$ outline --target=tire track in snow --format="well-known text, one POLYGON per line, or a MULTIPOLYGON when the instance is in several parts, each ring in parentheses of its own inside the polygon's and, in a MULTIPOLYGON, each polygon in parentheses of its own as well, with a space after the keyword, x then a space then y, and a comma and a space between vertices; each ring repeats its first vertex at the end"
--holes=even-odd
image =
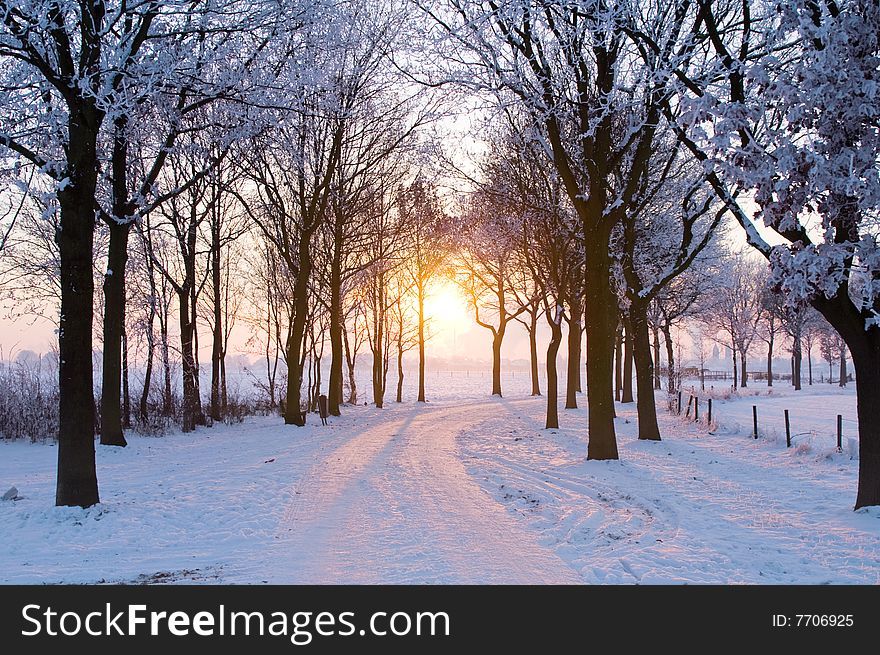
MULTIPOLYGON (((532 435, 539 430, 529 415, 521 411, 518 406, 528 407, 530 400, 504 401, 498 403, 506 412, 503 432, 494 426, 497 416, 472 426, 468 433, 487 433, 494 449, 489 454, 481 453, 471 456, 481 461, 480 470, 474 470, 487 484, 489 493, 506 503, 510 511, 524 518, 562 557, 577 564, 585 575, 601 580, 608 574, 608 563, 616 563, 629 581, 640 581, 642 576, 627 560, 639 559, 643 553, 665 543, 674 543, 680 529, 680 516, 672 505, 657 497, 655 484, 647 485, 645 480, 633 480, 631 484, 621 485, 619 476, 631 477, 626 464, 621 462, 595 462, 596 474, 576 475, 562 471, 573 463, 567 454, 544 447, 538 452, 540 458, 521 463, 505 453, 512 434, 532 435), (601 480, 608 466, 615 468, 615 478, 611 483, 601 480)), ((513 437, 515 443, 524 437, 513 437)))
POLYGON ((581 583, 581 577, 539 541, 536 534, 517 521, 469 477, 457 451, 456 438, 463 426, 495 409, 493 403, 461 407, 419 408, 406 411, 402 420, 394 420, 397 409, 389 412, 391 420, 356 436, 332 453, 294 484, 295 497, 282 515, 274 556, 273 581, 325 583, 581 583))

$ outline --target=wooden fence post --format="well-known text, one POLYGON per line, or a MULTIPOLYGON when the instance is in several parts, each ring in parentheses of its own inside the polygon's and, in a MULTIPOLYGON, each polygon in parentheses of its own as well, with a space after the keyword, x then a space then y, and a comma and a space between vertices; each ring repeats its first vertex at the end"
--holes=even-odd
POLYGON ((711 428, 712 419, 712 397, 708 398, 708 424, 711 428))
POLYGON ((757 406, 753 404, 753 433, 754 439, 758 439, 758 425, 757 410, 757 406))
POLYGON ((837 417, 837 448, 838 452, 842 452, 842 415, 838 414, 837 417))
POLYGON ((786 440, 787 448, 791 448, 791 437, 789 415, 789 410, 785 408, 784 413, 785 424, 786 436, 786 440))

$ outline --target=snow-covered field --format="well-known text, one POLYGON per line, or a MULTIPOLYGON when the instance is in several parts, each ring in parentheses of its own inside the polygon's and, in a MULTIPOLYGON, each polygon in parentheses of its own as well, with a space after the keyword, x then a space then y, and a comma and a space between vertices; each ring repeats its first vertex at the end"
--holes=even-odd
POLYGON ((813 386, 797 394, 780 385, 775 391, 716 403, 717 429, 697 426, 661 411, 662 443, 637 442, 634 406, 618 406, 620 462, 586 461, 585 409, 561 411, 562 430, 543 430, 544 400, 526 397, 528 379, 522 374, 505 376, 505 399, 488 398, 488 377, 472 373, 429 376, 431 403, 349 408, 328 426, 286 427, 275 416, 160 438, 131 436, 128 449, 97 447, 102 504, 86 510, 53 507, 56 448, 48 444, 0 443, 0 493, 14 483, 23 499, 0 502, 0 583, 84 582, 387 583, 880 583, 880 510, 853 511, 858 462, 833 448, 834 419, 838 412, 854 419, 854 390, 813 386), (798 417, 794 432, 814 431, 789 450, 769 420, 784 407, 798 417), (767 420, 764 438, 750 439, 752 403, 767 420))

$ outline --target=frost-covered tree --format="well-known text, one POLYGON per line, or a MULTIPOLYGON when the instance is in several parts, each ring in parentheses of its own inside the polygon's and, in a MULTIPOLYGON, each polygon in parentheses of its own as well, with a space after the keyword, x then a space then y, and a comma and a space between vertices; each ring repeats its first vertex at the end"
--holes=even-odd
POLYGON ((880 95, 875 92, 880 48, 880 4, 872 0, 717 3, 700 0, 699 21, 707 37, 704 60, 694 56, 676 70, 681 92, 677 101, 687 109, 677 128, 688 133, 690 149, 712 172, 712 184, 731 205, 751 244, 771 261, 775 281, 792 302, 807 301, 822 314, 847 343, 856 369, 860 447, 860 470, 856 507, 880 504, 880 406, 875 391, 880 381, 880 257, 876 221, 880 200, 880 178, 878 174, 880 95), (755 216, 734 205, 732 185, 752 191, 759 210, 755 216), (767 242, 756 227, 758 219, 777 234, 782 244, 767 242))
POLYGON ((653 389, 654 367, 659 364, 652 360, 649 317, 651 304, 673 281, 687 270, 710 242, 725 210, 714 207, 714 194, 706 188, 700 169, 686 163, 675 144, 667 144, 667 148, 657 148, 651 159, 650 173, 645 175, 615 235, 615 283, 626 320, 627 338, 631 340, 636 373, 639 440, 660 440, 653 389))
MULTIPOLYGON (((47 201, 59 211, 58 243, 61 289, 59 344, 60 433, 56 502, 60 505, 91 505, 99 501, 94 458, 95 413, 92 395, 93 243, 96 219, 108 205, 131 215, 128 201, 139 202, 138 196, 121 195, 120 173, 123 157, 114 156, 125 139, 117 138, 133 117, 142 105, 162 102, 177 109, 183 75, 194 88, 210 77, 203 67, 210 61, 224 65, 223 86, 236 89, 235 72, 254 49, 278 23, 279 3, 266 1, 193 3, 173 0, 131 3, 100 0, 86 3, 63 0, 26 0, 0 3, 0 53, 3 94, 0 104, 0 143, 6 156, 13 156, 52 182, 47 201), (102 205, 102 170, 116 180, 110 204, 102 205)), ((139 189, 147 196, 153 189, 139 189)))
POLYGON ((766 278, 765 266, 749 257, 749 251, 729 253, 719 272, 721 277, 701 317, 714 331, 720 344, 730 348, 732 355, 733 387, 747 387, 747 358, 752 343, 756 337, 761 313, 761 292, 763 283, 766 278), (739 356, 739 369, 737 365, 737 356, 739 356))
POLYGON ((663 108, 673 80, 665 71, 690 38, 687 11, 659 3, 642 8, 636 3, 611 1, 563 3, 552 0, 511 0, 503 2, 476 0, 448 0, 430 12, 450 51, 444 52, 445 68, 436 74, 492 96, 502 108, 515 104, 527 117, 536 143, 555 170, 579 220, 585 249, 586 339, 589 459, 616 459, 618 455, 614 425, 612 361, 618 305, 611 283, 612 258, 610 245, 612 233, 630 207, 648 172, 655 138, 663 128, 663 108), (638 34, 651 34, 656 48, 644 48, 638 34))
POLYGON ((521 226, 521 217, 506 197, 480 190, 470 195, 467 207, 457 229, 457 282, 469 300, 477 324, 492 334, 492 395, 501 396, 501 349, 509 324, 526 311, 526 307, 518 302, 513 286, 517 271, 517 250, 521 226))
POLYGON ((431 284, 442 271, 443 265, 448 258, 451 239, 449 227, 450 223, 443 209, 435 186, 423 175, 419 175, 402 193, 398 203, 398 208, 408 236, 403 266, 415 296, 417 314, 418 386, 417 402, 426 402, 425 378, 426 344, 426 326, 425 301, 428 296, 431 284))

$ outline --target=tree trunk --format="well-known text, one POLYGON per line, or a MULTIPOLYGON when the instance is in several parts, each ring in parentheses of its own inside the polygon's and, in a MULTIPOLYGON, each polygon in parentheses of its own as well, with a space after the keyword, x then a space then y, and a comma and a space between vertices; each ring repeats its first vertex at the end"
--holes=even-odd
POLYGON ((856 392, 859 429, 859 471, 858 490, 855 509, 866 506, 880 505, 880 394, 876 393, 880 386, 880 343, 878 343, 878 327, 874 327, 857 337, 861 342, 861 349, 850 345, 856 377, 856 392))
POLYGON ((225 417, 228 410, 228 392, 226 370, 225 363, 226 349, 225 347, 221 354, 220 363, 220 375, 221 397, 221 416, 225 417))
POLYGON ((796 339, 793 344, 793 380, 794 390, 801 390, 801 373, 802 355, 800 339, 796 339))
POLYGON ((396 403, 402 403, 402 394, 404 378, 403 359, 404 351, 400 340, 398 337, 397 367, 398 379, 397 383, 396 398, 396 403))
MULTIPOLYGON (((207 422, 203 409, 200 391, 200 369, 197 312, 197 292, 196 285, 194 282, 191 287, 190 308, 190 320, 192 335, 191 339, 192 343, 193 385, 193 400, 195 424, 204 426, 207 422)), ((191 252, 195 253, 195 242, 193 241, 191 252)))
POLYGON ((173 410, 172 404, 173 396, 171 373, 170 346, 169 342, 168 325, 169 318, 167 310, 163 309, 164 315, 164 320, 160 320, 160 336, 162 344, 162 358, 164 379, 163 392, 163 403, 162 410, 163 416, 168 417, 172 416, 173 410))
POLYGON ((661 437, 657 421, 656 406, 653 386, 654 370, 654 365, 651 358, 651 347, 648 323, 646 313, 646 308, 634 303, 630 305, 630 325, 632 329, 633 351, 636 369, 638 428, 638 440, 646 440, 659 441, 661 437))
POLYGON ((812 366, 811 352, 811 348, 807 349, 808 371, 808 383, 811 387, 813 385, 812 366))
POLYGON ((661 378, 659 330, 656 326, 652 326, 653 345, 654 365, 654 390, 661 390, 661 378))
MULTIPOLYGON (((321 394, 322 377, 321 370, 321 365, 322 355, 316 355, 315 347, 313 344, 313 353, 314 385, 312 389, 311 408, 312 412, 317 411, 318 407, 318 399, 321 394)), ((323 334, 321 336, 323 340, 323 334)))
POLYGON ((848 375, 847 370, 847 366, 846 349, 842 348, 840 353, 839 374, 839 387, 846 387, 848 375))
POLYGON ((747 353, 744 349, 740 351, 741 377, 740 384, 742 389, 747 387, 747 353))
POLYGON ((352 405, 357 405, 357 388, 355 376, 356 358, 356 354, 352 357, 347 330, 343 320, 342 325, 343 343, 348 371, 349 383, 349 397, 347 402, 352 405))
POLYGON ((58 459, 56 487, 56 505, 88 507, 99 502, 98 488, 95 464, 95 408, 93 392, 92 335, 94 282, 92 272, 93 262, 94 204, 98 166, 96 152, 97 135, 77 121, 87 122, 85 118, 71 116, 68 127, 70 158, 68 169, 70 184, 57 194, 61 227, 55 235, 60 257, 61 304, 59 322, 59 414, 58 459))
POLYGON ((558 351, 562 341, 561 314, 552 318, 549 308, 546 314, 551 331, 551 337, 548 345, 546 359, 547 387, 547 399, 545 429, 559 428, 558 413, 558 382, 557 361, 558 351))
POLYGON ((380 409, 384 407, 385 375, 387 368, 385 345, 385 304, 384 276, 380 271, 376 285, 375 298, 373 314, 374 322, 373 364, 372 370, 373 397, 375 406, 380 409))
POLYGON ((153 319, 152 313, 155 311, 151 309, 151 315, 147 327, 147 344, 146 363, 143 387, 140 398, 139 405, 139 419, 141 423, 146 423, 148 417, 149 409, 148 405, 152 374, 154 354, 153 319))
POLYGON ((734 392, 738 388, 738 378, 737 355, 737 351, 735 347, 731 347, 732 364, 733 376, 733 386, 734 392))
POLYGON ((121 396, 122 358, 121 348, 125 309, 125 272, 128 254, 127 247, 131 223, 120 224, 112 220, 108 225, 109 239, 107 269, 103 285, 104 292, 103 359, 101 405, 101 445, 126 446, 122 425, 121 396))
MULTIPOLYGON (((664 337, 667 359, 667 389, 668 393, 674 393, 677 388, 675 369, 674 344, 671 335, 671 330, 669 325, 662 325, 662 330, 664 337)), ((703 374, 701 369, 701 381, 703 374)))
POLYGON ((333 416, 339 416, 342 401, 343 381, 343 365, 344 351, 342 329, 343 316, 342 307, 341 243, 342 235, 338 229, 333 246, 333 256, 331 261, 330 290, 329 327, 331 351, 331 359, 328 395, 328 413, 333 416))
POLYGON ((305 426, 305 421, 302 412, 302 397, 303 365, 302 360, 305 331, 308 315, 308 298, 307 293, 309 273, 309 267, 302 257, 302 248, 300 248, 300 267, 295 284, 294 295, 294 315, 287 342, 287 359, 288 369, 287 392, 284 420, 287 425, 305 426))
POLYGON ((424 309, 425 289, 424 284, 420 282, 417 286, 418 318, 418 391, 417 402, 426 402, 425 375, 426 356, 424 327, 425 323, 424 309))
POLYGON ((212 225, 211 263, 213 320, 211 366, 211 385, 209 413, 213 421, 221 421, 223 416, 221 398, 220 364, 223 348, 223 336, 221 278, 220 243, 219 230, 212 225))
POLYGON ((539 380, 538 364, 537 345, 537 330, 538 310, 536 309, 530 316, 530 325, 528 331, 530 351, 530 361, 531 393, 532 396, 541 396, 539 380))
POLYGON ((573 304, 571 308, 571 316, 568 327, 568 352, 566 398, 565 409, 575 409, 578 407, 577 402, 577 390, 579 386, 580 374, 580 364, 581 352, 580 345, 581 337, 580 308, 573 304))
POLYGON ((774 339, 772 334, 771 334, 768 341, 767 369, 767 381, 768 387, 773 387, 773 370, 772 366, 773 356, 773 351, 774 339))
POLYGON ((492 379, 492 395, 502 397, 501 376, 501 351, 503 336, 504 334, 502 330, 498 330, 493 336, 492 351, 493 356, 492 379))
POLYGON ((127 330, 123 326, 122 339, 122 374, 123 392, 122 415, 122 425, 124 429, 131 429, 131 405, 129 379, 129 352, 128 345, 127 330))
POLYGON ((194 363, 193 346, 193 328, 189 306, 190 295, 188 287, 178 292, 179 310, 179 321, 181 348, 182 371, 183 387, 182 430, 185 433, 195 430, 197 409, 195 398, 196 391, 195 382, 196 372, 194 363))
POLYGON ((587 245, 585 284, 586 293, 587 385, 588 423, 588 459, 619 459, 614 422, 613 377, 614 338, 617 321, 617 299, 610 285, 609 273, 611 266, 608 244, 610 235, 597 235, 587 230, 585 225, 584 241, 587 245))
POLYGON ((622 391, 621 402, 625 404, 634 402, 633 389, 633 340, 631 319, 628 316, 625 320, 625 335, 623 357, 623 377, 622 381, 623 385, 622 391))
POLYGON ((623 345, 623 329, 621 324, 617 328, 615 336, 614 355, 615 379, 615 394, 614 396, 617 401, 621 401, 623 373, 622 355, 623 345))

